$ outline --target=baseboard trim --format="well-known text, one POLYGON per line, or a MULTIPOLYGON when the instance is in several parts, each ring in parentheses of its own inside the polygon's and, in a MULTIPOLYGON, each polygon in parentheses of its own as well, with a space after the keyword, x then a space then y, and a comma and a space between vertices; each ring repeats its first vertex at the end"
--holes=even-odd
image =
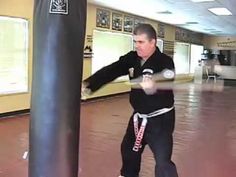
POLYGON ((11 111, 13 112, 0 113, 0 120, 2 118, 6 118, 18 115, 23 114, 28 114, 30 111, 30 109, 23 109, 25 110, 11 111))
POLYGON ((113 94, 102 96, 95 97, 89 98, 85 100, 81 100, 81 103, 91 102, 98 101, 111 98, 112 97, 116 97, 128 94, 129 92, 130 91, 126 92, 125 92, 113 94))
MULTIPOLYGON (((97 97, 86 99, 88 100, 81 100, 81 103, 90 102, 91 102, 107 99, 113 97, 124 95, 130 93, 128 92, 123 92, 121 93, 114 94, 103 96, 97 97)), ((11 111, 13 112, 0 113, 0 119, 3 118, 8 118, 14 116, 23 114, 27 114, 30 113, 30 109, 23 109, 25 110, 11 111)))

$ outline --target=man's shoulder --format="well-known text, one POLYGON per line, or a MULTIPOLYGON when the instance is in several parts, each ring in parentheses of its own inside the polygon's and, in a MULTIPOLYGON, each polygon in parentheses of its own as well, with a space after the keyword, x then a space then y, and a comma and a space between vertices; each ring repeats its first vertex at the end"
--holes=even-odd
POLYGON ((156 57, 157 58, 156 61, 156 65, 162 69, 165 68, 170 68, 168 69, 174 68, 174 62, 172 58, 164 53, 160 52, 159 52, 156 57))
POLYGON ((135 60, 139 57, 138 56, 136 51, 130 51, 124 55, 120 57, 120 59, 124 59, 127 60, 125 59, 131 60, 135 60))
POLYGON ((168 55, 164 53, 160 52, 163 59, 172 60, 172 58, 168 55))
POLYGON ((129 51, 126 55, 131 57, 135 57, 136 58, 138 56, 136 51, 129 51))
POLYGON ((156 61, 163 62, 172 62, 173 61, 172 57, 171 57, 168 55, 159 51, 158 53, 157 51, 157 56, 155 57, 159 60, 156 61))

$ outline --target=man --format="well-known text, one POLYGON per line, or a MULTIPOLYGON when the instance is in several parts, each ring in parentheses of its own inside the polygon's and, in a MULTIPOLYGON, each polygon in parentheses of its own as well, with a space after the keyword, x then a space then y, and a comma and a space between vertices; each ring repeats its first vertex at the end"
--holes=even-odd
POLYGON ((134 30, 134 39, 136 51, 132 51, 123 56, 121 56, 119 60, 103 68, 84 81, 82 91, 85 92, 93 92, 97 90, 102 86, 120 76, 129 74, 130 79, 135 80, 139 80, 141 76, 140 88, 131 88, 130 97, 130 102, 134 110, 134 112, 130 119, 125 136, 124 137, 121 145, 122 165, 120 177, 138 177, 139 175, 142 153, 146 145, 148 144, 154 156, 156 162, 155 173, 155 177, 178 177, 175 165, 171 160, 173 144, 173 139, 172 135, 174 128, 175 119, 174 100, 174 96, 172 90, 158 90, 152 76, 156 73, 159 73, 166 70, 172 70, 174 74, 174 64, 172 59, 166 55, 160 52, 156 45, 156 33, 153 27, 148 24, 139 24, 134 30))

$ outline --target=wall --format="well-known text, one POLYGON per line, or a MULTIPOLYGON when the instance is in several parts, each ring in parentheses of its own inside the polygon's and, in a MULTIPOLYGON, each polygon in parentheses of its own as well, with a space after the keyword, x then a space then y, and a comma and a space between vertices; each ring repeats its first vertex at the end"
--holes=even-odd
MULTIPOLYGON (((22 1, 16 0, 0 0, 0 15, 3 16, 20 17, 29 20, 29 71, 29 86, 31 85, 32 75, 32 22, 33 16, 32 18, 33 6, 33 1, 31 0, 20 0, 22 1)), ((25 109, 28 109, 30 105, 30 91, 29 89, 29 93, 20 94, 6 95, 4 96, 0 95, 0 113, 8 112, 25 109)))
MULTIPOLYGON (((89 98, 93 98, 95 97, 102 96, 119 93, 124 92, 126 92, 130 90, 129 86, 128 86, 123 83, 110 83, 90 96, 89 98)), ((87 35, 91 35, 93 34, 93 30, 96 29, 96 8, 98 7, 89 4, 88 7, 86 30, 86 37, 87 35)), ((83 74, 83 79, 84 79, 90 76, 92 71, 91 64, 92 63, 91 58, 86 58, 84 59, 83 74)), ((92 44, 87 41, 85 41, 85 47, 86 45, 90 45, 92 44)))
POLYGON ((205 35, 204 37, 204 41, 205 47, 209 49, 226 50, 236 50, 236 35, 235 37, 231 37, 229 36, 223 37, 209 36, 205 35))
MULTIPOLYGON (((32 40, 33 8, 33 0, 20 0, 22 1, 14 0, 0 0, 0 15, 19 17, 21 17, 29 20, 29 30, 30 34, 29 35, 29 88, 31 87, 32 73, 32 40)), ((29 93, 0 96, 0 113, 2 113, 20 110, 29 109, 30 105, 30 89, 29 93)), ((123 83, 111 83, 106 86, 90 97, 102 96, 112 94, 129 91, 129 87, 123 83)), ((87 23, 86 30, 86 35, 92 35, 94 29, 96 29, 96 10, 97 6, 92 5, 88 3, 87 23)), ((171 43, 171 51, 173 48, 173 44, 175 40, 175 27, 170 25, 165 24, 165 38, 163 38, 164 42, 171 43)), ((86 78, 91 75, 91 58, 84 59, 83 78, 86 78)), ((145 19, 145 22, 152 24, 157 31, 159 23, 153 20, 145 19)), ((113 12, 112 8, 107 10, 109 10, 113 12)), ((129 14, 127 14, 134 17, 136 16, 129 14)), ((87 41, 85 41, 85 45, 87 45, 87 41)), ((123 14, 125 13, 119 12, 123 14)))
MULTIPOLYGON (((111 31, 113 31, 109 29, 99 28, 96 27, 96 9, 99 8, 108 10, 111 12, 117 12, 124 15, 128 15, 133 17, 137 17, 131 14, 128 14, 114 10, 101 7, 90 4, 89 3, 88 8, 87 24, 86 35, 92 35, 94 29, 99 29, 111 31)), ((108 84, 99 90, 89 97, 87 98, 93 98, 95 97, 109 95, 119 93, 126 92, 130 90, 130 87, 123 82, 110 82, 112 83, 108 84)), ((162 40, 174 41, 175 37, 175 26, 165 25, 165 38, 162 40)), ((84 79, 90 76, 91 74, 91 58, 88 58, 84 59, 84 66, 83 77, 84 79)), ((159 24, 155 21, 141 17, 138 17, 138 18, 144 19, 146 23, 149 23, 157 30, 159 24)), ((86 41, 85 40, 85 45, 92 45, 92 44, 86 41)))

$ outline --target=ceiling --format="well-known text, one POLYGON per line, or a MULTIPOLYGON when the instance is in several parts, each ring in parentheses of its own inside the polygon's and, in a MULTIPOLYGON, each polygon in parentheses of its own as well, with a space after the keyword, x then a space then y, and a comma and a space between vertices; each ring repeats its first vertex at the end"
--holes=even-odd
POLYGON ((106 7, 121 11, 140 16, 181 27, 187 29, 194 31, 217 36, 236 36, 236 0, 217 0, 210 2, 201 2, 195 3, 190 0, 88 0, 88 4, 89 3, 106 7), (232 14, 231 16, 217 16, 209 11, 208 12, 208 8, 212 8, 215 7, 224 7, 230 10, 232 14))

